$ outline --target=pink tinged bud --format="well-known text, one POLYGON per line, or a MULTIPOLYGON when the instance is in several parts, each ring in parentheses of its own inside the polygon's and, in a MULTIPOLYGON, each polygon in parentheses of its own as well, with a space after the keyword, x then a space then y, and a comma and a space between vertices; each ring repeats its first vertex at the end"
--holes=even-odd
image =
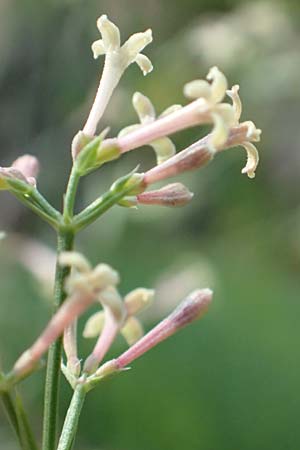
POLYGON ((148 205, 157 205, 173 207, 179 207, 184 206, 192 200, 193 194, 181 183, 172 183, 160 189, 152 191, 145 192, 137 195, 137 199, 138 203, 148 205))
POLYGON ((9 182, 8 184, 9 179, 15 179, 21 181, 25 183, 29 183, 28 182, 27 180, 20 171, 12 167, 0 167, 0 190, 4 190, 9 189, 9 182))
POLYGON ((13 369, 16 376, 21 376, 30 371, 53 342, 63 333, 64 329, 68 328, 72 323, 76 319, 95 301, 95 295, 90 292, 76 292, 68 299, 64 303, 50 321, 40 336, 30 348, 22 354, 15 364, 14 369, 13 369))
POLYGON ((120 356, 114 360, 113 365, 118 369, 123 369, 135 360, 155 346, 175 333, 182 328, 203 316, 207 310, 212 298, 212 291, 209 289, 202 289, 193 292, 184 300, 178 306, 170 315, 149 332, 135 344, 120 356))
POLYGON ((36 177, 38 173, 39 169, 39 165, 38 160, 34 156, 28 155, 23 155, 13 162, 12 167, 0 167, 0 189, 8 189, 9 186, 6 180, 13 179, 18 180, 31 185, 34 186, 36 185, 36 177))
POLYGON ((178 153, 163 163, 150 169, 144 176, 144 182, 146 185, 150 185, 159 181, 175 176, 184 172, 194 170, 205 165, 213 159, 214 153, 209 147, 208 144, 209 140, 207 136, 184 150, 178 153))
POLYGON ((37 176, 39 172, 39 162, 37 158, 31 155, 27 154, 24 155, 18 158, 13 162, 12 167, 18 170, 23 174, 25 178, 30 179, 35 179, 37 176))

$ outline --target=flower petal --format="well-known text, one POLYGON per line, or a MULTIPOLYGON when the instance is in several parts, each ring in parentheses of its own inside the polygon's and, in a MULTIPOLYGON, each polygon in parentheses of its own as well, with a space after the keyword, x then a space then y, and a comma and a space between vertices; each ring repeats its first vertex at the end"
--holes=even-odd
POLYGON ((247 153, 247 161, 246 166, 242 169, 242 173, 244 174, 246 173, 250 179, 255 177, 255 171, 258 165, 259 161, 259 155, 257 150, 255 146, 250 142, 245 142, 241 144, 245 149, 247 153))
POLYGON ((143 123, 147 123, 152 122, 155 118, 156 115, 154 107, 152 103, 149 98, 139 92, 135 92, 132 99, 133 106, 142 124, 143 123))
POLYGON ((225 75, 218 69, 219 68, 215 66, 210 69, 210 70, 207 76, 208 81, 212 81, 211 85, 212 99, 214 103, 218 103, 222 101, 226 93, 227 88, 228 84, 225 75))
POLYGON ((170 158, 170 157, 174 156, 176 152, 176 148, 173 142, 168 137, 164 137, 151 142, 150 144, 154 150, 156 154, 157 159, 157 163, 158 165, 164 162, 170 158))
POLYGON ((103 41, 103 45, 107 52, 108 51, 112 51, 116 50, 120 48, 120 32, 118 27, 112 22, 108 19, 107 15, 102 15, 97 21, 97 26, 102 36, 103 41))
POLYGON ((151 72, 153 70, 153 66, 151 61, 147 56, 142 54, 138 54, 135 60, 136 64, 137 63, 141 70, 144 76, 151 72))
POLYGON ((238 91, 239 93, 239 85, 233 85, 231 89, 226 91, 227 95, 232 99, 233 106, 235 113, 235 118, 236 124, 238 124, 241 116, 242 110, 242 103, 238 91))
POLYGON ((102 39, 100 39, 94 42, 93 43, 91 47, 93 54, 94 59, 96 59, 101 55, 105 54, 106 53, 106 49, 104 43, 102 39))
POLYGON ((127 66, 136 60, 138 55, 147 45, 151 43, 153 39, 152 36, 152 31, 153 30, 149 29, 144 32, 136 33, 129 37, 129 38, 123 45, 121 49, 126 59, 126 64, 127 66))

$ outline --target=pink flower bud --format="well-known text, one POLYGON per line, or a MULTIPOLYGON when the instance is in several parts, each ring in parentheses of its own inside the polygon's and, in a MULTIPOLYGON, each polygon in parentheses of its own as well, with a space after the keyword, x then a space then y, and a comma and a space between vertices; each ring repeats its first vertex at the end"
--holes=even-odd
POLYGON ((163 163, 154 167, 145 173, 144 180, 145 185, 150 185, 157 182, 177 175, 181 173, 199 168, 205 165, 212 160, 214 153, 209 149, 208 142, 209 141, 208 136, 202 140, 195 143, 189 147, 173 156, 163 163))
POLYGON ((202 317, 206 311, 212 299, 212 291, 209 289, 203 289, 192 292, 185 300, 184 299, 172 313, 149 332, 135 344, 126 351, 120 356, 114 360, 113 365, 118 369, 122 369, 155 346, 172 335, 185 326, 202 317))
POLYGON ((12 167, 22 173, 27 180, 28 184, 36 185, 36 178, 39 172, 39 162, 37 158, 31 155, 27 154, 24 155, 18 158, 13 162, 12 167))
POLYGON ((157 205, 173 207, 178 207, 183 206, 190 202, 193 197, 193 193, 192 193, 181 183, 173 183, 168 185, 167 185, 160 189, 141 193, 142 194, 137 195, 137 199, 138 203, 142 204, 151 205, 157 205))

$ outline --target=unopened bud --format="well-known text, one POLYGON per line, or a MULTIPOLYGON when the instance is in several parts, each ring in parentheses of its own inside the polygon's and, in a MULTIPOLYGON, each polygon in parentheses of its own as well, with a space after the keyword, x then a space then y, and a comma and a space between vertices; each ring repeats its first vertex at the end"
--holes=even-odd
POLYGON ((172 183, 158 190, 144 192, 138 195, 137 194, 137 199, 140 204, 165 206, 172 207, 179 207, 184 206, 192 200, 193 194, 181 183, 172 183))
POLYGON ((72 141, 71 148, 72 158, 73 156, 73 161, 75 160, 77 156, 85 146, 89 144, 94 138, 94 137, 88 135, 82 131, 80 130, 74 137, 72 141))
POLYGON ((18 158, 13 162, 12 167, 18 170, 28 179, 35 179, 37 176, 39 172, 39 162, 37 158, 31 155, 27 154, 24 155, 18 158))
POLYGON ((184 299, 167 319, 177 330, 200 318, 207 312, 208 307, 211 302, 213 293, 210 289, 201 289, 193 292, 185 299, 184 299))
POLYGON ((202 167, 212 160, 214 152, 209 146, 208 138, 205 138, 193 144, 184 150, 178 153, 160 165, 154 167, 144 174, 144 185, 146 186, 168 178, 173 177, 182 173, 202 167))
POLYGON ((122 369, 146 352, 175 333, 180 329, 203 316, 207 309, 212 299, 212 291, 209 289, 201 289, 193 292, 184 300, 179 305, 168 317, 161 322, 125 352, 115 360, 119 369, 122 369))
POLYGON ((143 310, 149 306, 152 302, 154 297, 155 291, 151 289, 141 288, 137 288, 125 295, 124 301, 128 316, 131 316, 135 315, 143 310))

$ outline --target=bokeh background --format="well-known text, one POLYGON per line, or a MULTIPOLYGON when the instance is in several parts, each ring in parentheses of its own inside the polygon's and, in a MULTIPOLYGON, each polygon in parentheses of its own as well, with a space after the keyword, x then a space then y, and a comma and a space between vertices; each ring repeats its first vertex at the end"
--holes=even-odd
MULTIPOLYGON (((204 76, 212 65, 217 65, 226 73, 231 84, 240 83, 244 107, 243 118, 253 120, 264 131, 260 147, 261 163, 254 182, 239 173, 246 157, 240 148, 220 154, 206 169, 179 178, 196 193, 192 203, 183 209, 162 209, 158 207, 142 207, 136 211, 115 208, 77 238, 77 249, 86 253, 93 262, 104 261, 113 265, 122 275, 121 291, 125 293, 137 286, 157 287, 156 302, 144 317, 145 329, 149 328, 193 288, 211 286, 215 292, 214 304, 205 318, 152 351, 133 365, 133 370, 100 386, 89 395, 81 420, 76 449, 87 450, 254 450, 294 450, 300 447, 299 413, 300 409, 300 301, 300 215, 299 204, 300 144, 300 3, 286 0, 263 2, 230 0, 114 0, 0 0, 0 164, 6 166, 19 155, 29 151, 41 160, 40 190, 59 208, 70 165, 70 141, 84 121, 96 89, 102 64, 91 59, 90 43, 99 37, 94 20, 104 12, 120 26, 123 36, 152 27, 155 41, 146 52, 154 62, 155 70, 145 79, 133 65, 126 73, 103 120, 103 126, 111 125, 111 135, 136 120, 130 99, 136 89, 151 97, 159 112, 170 104, 183 102, 182 87, 185 82, 204 76)), ((41 331, 49 316, 49 296, 31 271, 46 279, 52 276, 55 235, 7 194, 0 193, 0 229, 8 233, 0 248, 0 344, 1 364, 7 371, 19 354, 41 331)), ((107 189, 113 180, 140 163, 143 170, 154 164, 153 151, 146 148, 135 152, 93 174, 82 183, 77 205, 78 209, 107 189)), ((35 430, 40 434, 44 372, 40 371, 21 385, 35 430)), ((0 450, 16 450, 14 437, 0 412, 0 450)), ((206 130, 195 128, 173 137, 179 150, 200 137, 206 130)), ((61 421, 72 393, 63 381, 61 421)), ((80 341, 81 355, 87 354, 93 343, 80 341)), ((118 354, 125 345, 120 338, 111 354, 118 354)))

